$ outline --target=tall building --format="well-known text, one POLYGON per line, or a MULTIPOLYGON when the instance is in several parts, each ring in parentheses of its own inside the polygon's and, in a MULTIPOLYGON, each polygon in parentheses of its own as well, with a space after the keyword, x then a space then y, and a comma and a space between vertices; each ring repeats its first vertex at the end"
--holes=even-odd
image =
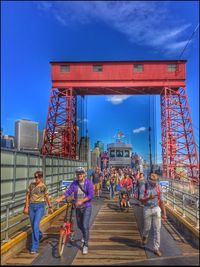
POLYGON ((93 169, 97 166, 101 167, 100 166, 100 151, 98 147, 95 147, 93 151, 91 153, 91 168, 93 169))
POLYGON ((95 144, 94 146, 99 148, 101 154, 102 153, 104 152, 104 143, 98 140, 95 144))
POLYGON ((89 166, 90 152, 90 141, 89 137, 81 137, 80 141, 79 150, 79 159, 82 161, 87 161, 87 162, 89 166))
POLYGON ((27 120, 23 119, 15 122, 15 145, 18 151, 19 150, 38 150, 38 122, 34 122, 30 120, 27 120))
POLYGON ((43 129, 43 131, 39 131, 38 134, 38 145, 39 151, 42 147, 43 141, 44 131, 43 129))
POLYGON ((79 128, 80 127, 76 126, 76 158, 78 161, 79 157, 79 128))

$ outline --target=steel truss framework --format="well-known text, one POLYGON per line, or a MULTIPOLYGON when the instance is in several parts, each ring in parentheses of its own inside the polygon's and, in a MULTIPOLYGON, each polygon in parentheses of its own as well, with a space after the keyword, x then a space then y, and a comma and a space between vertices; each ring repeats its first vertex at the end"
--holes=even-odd
POLYGON ((76 155, 77 134, 76 133, 77 129, 76 124, 76 97, 73 93, 73 89, 71 88, 62 89, 52 88, 50 98, 50 102, 49 106, 47 119, 43 142, 42 153, 43 154, 59 156, 63 156, 68 158, 75 159, 76 155))
MULTIPOLYGON (((164 176, 175 178, 187 177, 193 181, 198 183, 199 172, 198 159, 194 136, 186 88, 181 88, 177 91, 167 87, 162 89, 161 98, 161 119, 162 141, 162 155, 164 176)), ((76 106, 77 103, 73 88, 59 89, 53 87, 51 91, 50 102, 42 151, 42 154, 61 156, 73 159, 75 159, 77 153, 76 149, 77 147, 76 106)))
POLYGON ((185 177, 195 182, 199 182, 199 170, 198 159, 191 118, 188 99, 185 86, 186 76, 186 60, 177 60, 157 61, 103 61, 63 62, 50 62, 52 67, 52 87, 45 132, 43 141, 42 154, 66 157, 70 159, 76 159, 77 151, 77 111, 77 96, 94 95, 151 95, 156 94, 161 96, 161 119, 162 141, 162 154, 164 174, 169 177, 174 178, 181 178, 185 177), (142 72, 138 71, 138 66, 142 67, 142 72), (96 70, 98 65, 98 73, 96 70))
POLYGON ((167 177, 176 178, 185 178, 197 183, 199 179, 199 171, 198 160, 194 136, 189 106, 187 93, 186 92, 186 88, 181 88, 177 91, 171 89, 165 86, 161 94, 161 119, 162 141, 162 151, 163 169, 164 173, 167 177))

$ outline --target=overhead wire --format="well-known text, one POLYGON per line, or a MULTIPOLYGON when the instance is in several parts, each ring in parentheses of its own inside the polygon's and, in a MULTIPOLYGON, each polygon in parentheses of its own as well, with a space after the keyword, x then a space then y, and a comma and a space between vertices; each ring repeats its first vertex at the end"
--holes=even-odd
POLYGON ((195 33, 199 27, 199 23, 198 23, 195 29, 191 35, 187 43, 183 49, 179 57, 179 61, 180 60, 187 47, 192 39, 195 33))

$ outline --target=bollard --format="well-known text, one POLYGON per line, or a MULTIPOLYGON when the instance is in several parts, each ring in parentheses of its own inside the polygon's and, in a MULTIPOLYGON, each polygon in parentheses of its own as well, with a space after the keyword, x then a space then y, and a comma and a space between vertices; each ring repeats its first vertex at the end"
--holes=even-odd
POLYGON ((173 209, 176 210, 175 203, 176 203, 175 200, 175 190, 173 188, 173 209))
POLYGON ((5 238, 5 242, 8 242, 9 238, 8 235, 9 221, 9 207, 10 203, 7 204, 6 213, 6 225, 5 238))
POLYGON ((199 229, 199 199, 197 199, 196 202, 196 228, 199 229))
POLYGON ((185 215, 185 195, 183 193, 182 197, 183 195, 182 202, 182 206, 183 212, 182 216, 184 219, 185 215))
POLYGON ((167 187, 166 190, 167 191, 166 194, 166 205, 168 203, 168 199, 169 195, 168 196, 169 187, 167 187))

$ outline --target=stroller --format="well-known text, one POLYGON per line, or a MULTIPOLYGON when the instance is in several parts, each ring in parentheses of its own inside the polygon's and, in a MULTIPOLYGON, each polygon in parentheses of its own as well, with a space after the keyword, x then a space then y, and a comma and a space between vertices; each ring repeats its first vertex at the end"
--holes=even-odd
POLYGON ((120 210, 123 211, 129 212, 129 205, 130 207, 129 200, 129 194, 126 188, 121 188, 119 194, 119 202, 120 210))

